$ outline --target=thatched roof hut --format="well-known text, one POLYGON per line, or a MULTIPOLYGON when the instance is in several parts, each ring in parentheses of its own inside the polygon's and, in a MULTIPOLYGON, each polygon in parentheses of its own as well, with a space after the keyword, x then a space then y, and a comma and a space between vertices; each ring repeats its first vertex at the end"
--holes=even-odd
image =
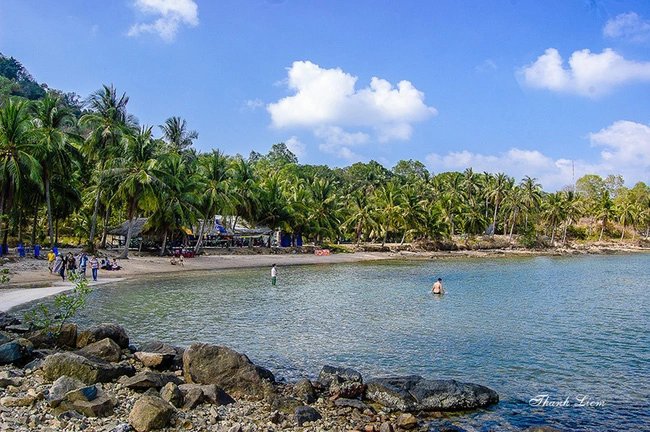
MULTIPOLYGON (((140 237, 143 231, 148 220, 148 218, 134 218, 133 222, 132 237, 140 237)), ((108 230, 108 234, 115 236, 119 236, 126 237, 128 233, 129 225, 129 221, 127 220, 118 227, 108 230)))

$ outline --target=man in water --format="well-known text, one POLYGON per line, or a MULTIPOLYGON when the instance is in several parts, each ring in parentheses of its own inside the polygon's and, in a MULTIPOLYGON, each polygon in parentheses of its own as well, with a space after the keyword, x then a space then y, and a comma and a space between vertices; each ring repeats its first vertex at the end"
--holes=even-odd
POLYGON ((277 271, 276 264, 273 264, 271 270, 271 281, 272 285, 276 285, 277 275, 277 271))
POLYGON ((442 280, 443 279, 439 278, 438 279, 433 285, 431 292, 433 294, 445 294, 445 291, 442 285, 442 280))

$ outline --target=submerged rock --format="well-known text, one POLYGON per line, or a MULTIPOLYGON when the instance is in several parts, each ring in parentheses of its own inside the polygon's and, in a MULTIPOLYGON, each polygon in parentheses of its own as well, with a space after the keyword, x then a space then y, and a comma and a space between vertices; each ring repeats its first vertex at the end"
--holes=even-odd
POLYGON ((406 412, 421 411, 453 411, 473 409, 484 407, 498 403, 499 398, 496 392, 482 385, 458 382, 454 380, 427 380, 421 376, 407 376, 375 379, 369 382, 365 395, 366 398, 390 408, 406 412))

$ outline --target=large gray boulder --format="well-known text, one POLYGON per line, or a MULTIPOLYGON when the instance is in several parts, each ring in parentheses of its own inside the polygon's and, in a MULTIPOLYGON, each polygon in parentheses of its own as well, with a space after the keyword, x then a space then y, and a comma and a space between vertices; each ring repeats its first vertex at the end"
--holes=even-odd
POLYGON ((406 412, 423 411, 453 411, 475 409, 498 403, 499 399, 498 394, 487 387, 478 384, 458 382, 454 380, 429 380, 419 376, 412 375, 398 377, 380 378, 368 382, 365 397, 370 400, 393 409, 406 412))
POLYGON ((136 401, 129 415, 129 421, 135 430, 139 432, 150 431, 156 429, 162 429, 168 424, 175 410, 171 404, 159 397, 144 395, 136 401))
POLYGON ((324 365, 319 374, 318 381, 325 386, 334 397, 351 398, 356 398, 362 395, 367 387, 363 383, 362 375, 354 369, 324 365))
POLYGON ((219 406, 235 403, 234 399, 220 387, 214 384, 203 385, 197 384, 182 384, 178 387, 182 394, 186 396, 191 391, 196 388, 202 392, 204 400, 205 401, 211 404, 219 406))
POLYGON ((169 383, 173 383, 177 385, 183 384, 183 380, 179 377, 172 373, 162 373, 150 371, 142 371, 131 377, 124 376, 119 379, 119 383, 129 388, 136 390, 145 390, 151 388, 159 390, 169 383))
POLYGON ((92 343, 97 342, 103 339, 108 338, 112 339, 121 349, 127 349, 129 346, 129 338, 124 328, 120 325, 108 323, 104 323, 86 330, 79 334, 77 338, 77 348, 82 348, 92 343))
POLYGON ((28 334, 26 336, 34 345, 36 349, 45 348, 51 348, 55 346, 70 349, 74 349, 76 346, 78 328, 76 324, 72 323, 65 323, 58 331, 58 332, 52 329, 40 329, 28 334))
POLYGON ((28 361, 31 357, 34 348, 32 343, 28 339, 20 338, 0 345, 0 364, 19 363, 28 361))
POLYGON ((152 368, 163 369, 168 368, 178 363, 178 367, 182 366, 182 350, 167 344, 157 341, 151 341, 143 346, 134 354, 136 358, 142 362, 145 367, 152 368))
POLYGON ((68 393, 75 390, 85 387, 85 385, 82 381, 64 375, 55 380, 49 390, 47 401, 52 408, 57 407, 65 398, 68 393))
POLYGON ((50 355, 43 362, 42 369, 46 380, 53 381, 64 375, 69 377, 78 379, 88 385, 100 382, 109 382, 124 375, 132 376, 135 372, 133 366, 124 364, 113 364, 103 361, 92 360, 74 353, 64 352, 50 355))
POLYGON ((110 362, 118 362, 121 356, 121 352, 120 348, 116 342, 109 338, 105 338, 101 340, 87 345, 76 352, 78 354, 88 358, 100 358, 110 362))
POLYGON ((253 364, 246 355, 238 353, 230 348, 200 343, 193 343, 183 354, 184 375, 186 383, 209 384, 215 384, 231 395, 245 395, 262 398, 269 388, 268 383, 276 381, 273 374, 268 370, 253 364))

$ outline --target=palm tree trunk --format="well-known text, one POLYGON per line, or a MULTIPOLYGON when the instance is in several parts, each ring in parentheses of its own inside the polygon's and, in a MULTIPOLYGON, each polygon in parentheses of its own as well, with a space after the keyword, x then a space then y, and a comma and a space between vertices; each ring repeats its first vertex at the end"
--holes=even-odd
POLYGON ((566 244, 566 240, 569 223, 569 220, 567 220, 564 227, 563 234, 563 238, 562 242, 563 246, 566 244))
POLYGON ((624 222, 621 236, 621 240, 620 238, 621 242, 624 238, 626 227, 625 223, 624 222))
POLYGON ((552 247, 554 245, 555 229, 556 228, 554 224, 552 227, 552 230, 551 243, 552 247))
POLYGON ((91 253, 95 251, 94 243, 94 239, 95 235, 100 202, 101 194, 101 189, 98 183, 98 188, 95 201, 94 208, 91 225, 89 237, 89 249, 91 253))
POLYGON ((37 198, 36 203, 34 208, 33 223, 31 237, 31 241, 32 249, 36 244, 36 229, 38 217, 39 203, 40 199, 37 198))
POLYGON ((492 236, 494 236, 497 228, 496 223, 498 208, 498 202, 495 202, 495 208, 493 216, 493 225, 492 236))
POLYGON ((509 241, 512 241, 513 231, 514 231, 515 221, 517 217, 518 211, 518 209, 515 209, 515 213, 514 214, 512 223, 509 235, 509 241))
POLYGON ((45 176, 45 192, 47 212, 48 224, 48 232, 50 240, 50 248, 53 248, 55 243, 54 240, 54 236, 52 216, 51 200, 50 191, 50 185, 49 176, 45 176))
POLYGON ((199 237, 198 236, 197 241, 194 250, 194 254, 198 254, 200 249, 204 233, 205 226, 206 222, 206 218, 203 218, 201 225, 199 237))
POLYGON ((166 248, 167 236, 167 229, 165 229, 163 239, 161 251, 159 255, 160 257, 164 256, 166 248))
POLYGON ((603 240, 602 239, 606 223, 604 219, 603 218, 601 230, 599 237, 599 242, 603 240))
POLYGON ((127 232, 126 240, 123 251, 118 258, 123 259, 128 259, 128 251, 131 239, 134 222, 135 206, 135 200, 132 200, 129 206, 129 212, 128 210, 129 218, 128 217, 129 222, 127 232))
POLYGON ((102 228, 102 233, 101 248, 105 249, 106 248, 106 244, 108 231, 108 227, 111 211, 111 206, 107 205, 105 214, 103 219, 102 228))

